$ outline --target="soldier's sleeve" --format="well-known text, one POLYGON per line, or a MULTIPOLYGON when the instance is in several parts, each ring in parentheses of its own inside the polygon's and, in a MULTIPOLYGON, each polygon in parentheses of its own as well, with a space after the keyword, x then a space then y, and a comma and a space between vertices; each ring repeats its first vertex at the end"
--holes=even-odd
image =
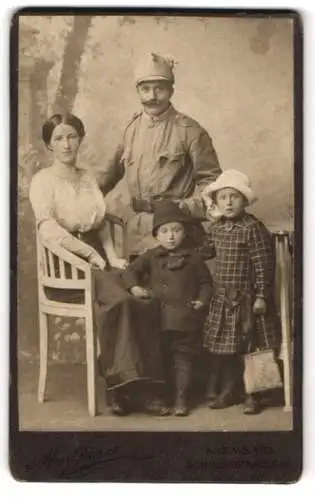
POLYGON ((188 142, 188 152, 190 157, 193 173, 193 178, 195 186, 193 194, 185 200, 185 204, 193 215, 200 218, 205 218, 205 207, 201 199, 201 194, 206 185, 216 180, 216 179, 222 172, 219 163, 218 157, 211 138, 207 132, 197 124, 196 124, 188 128, 187 132, 188 142))
POLYGON ((199 133, 192 140, 189 147, 189 153, 191 158, 196 185, 202 189, 209 183, 215 181, 218 176, 222 173, 217 155, 211 138, 205 130, 201 129, 199 133))
POLYGON ((99 184, 104 196, 112 190, 116 185, 123 177, 125 173, 124 165, 122 159, 125 147, 126 137, 130 126, 132 126, 141 114, 141 112, 136 112, 129 121, 126 126, 122 135, 122 138, 117 147, 114 153, 108 162, 104 172, 102 174, 102 178, 99 184))
POLYGON ((122 156, 124 148, 123 142, 119 143, 114 153, 111 157, 106 166, 105 170, 97 173, 98 181, 101 190, 104 196, 111 191, 122 178, 124 175, 124 167, 122 161, 122 156))

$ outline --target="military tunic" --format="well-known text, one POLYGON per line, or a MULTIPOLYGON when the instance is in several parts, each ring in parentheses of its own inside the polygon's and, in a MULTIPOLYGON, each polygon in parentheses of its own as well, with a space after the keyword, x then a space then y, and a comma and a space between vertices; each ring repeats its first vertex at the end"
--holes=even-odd
POLYGON ((138 254, 157 245, 151 235, 152 227, 152 215, 151 210, 141 204, 145 203, 149 206, 152 201, 161 197, 176 199, 186 199, 191 207, 193 215, 200 215, 202 208, 199 194, 205 185, 215 180, 221 172, 216 153, 209 135, 197 122, 170 106, 164 113, 156 117, 152 117, 143 112, 138 113, 129 124, 125 131, 122 143, 117 150, 106 171, 103 189, 107 193, 106 200, 108 211, 125 218, 127 230, 127 247, 130 254, 138 254), (138 209, 134 207, 134 200, 141 201, 138 209))

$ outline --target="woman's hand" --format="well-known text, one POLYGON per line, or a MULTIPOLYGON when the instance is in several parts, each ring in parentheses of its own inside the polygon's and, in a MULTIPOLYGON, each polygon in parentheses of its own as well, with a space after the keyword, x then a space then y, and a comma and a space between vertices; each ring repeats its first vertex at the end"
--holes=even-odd
POLYGON ((120 258, 116 257, 118 258, 112 258, 110 262, 110 265, 115 268, 122 269, 126 269, 128 266, 128 262, 126 259, 120 258))
POLYGON ((130 289, 130 293, 135 297, 144 299, 148 299, 150 298, 150 294, 148 290, 140 286, 134 286, 130 289))
POLYGON ((106 267, 106 261, 97 253, 93 253, 89 256, 88 261, 91 265, 91 266, 101 270, 104 270, 106 267))
POLYGON ((261 297, 257 297, 255 301, 253 306, 253 310, 254 314, 260 315, 264 315, 266 312, 266 304, 265 300, 261 297))

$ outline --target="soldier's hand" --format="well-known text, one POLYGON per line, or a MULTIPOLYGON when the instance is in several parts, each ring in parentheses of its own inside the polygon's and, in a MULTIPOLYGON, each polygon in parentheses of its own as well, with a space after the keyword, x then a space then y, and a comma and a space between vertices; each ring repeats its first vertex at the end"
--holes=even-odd
POLYGON ((206 208, 206 218, 209 220, 216 220, 222 217, 222 214, 218 207, 213 201, 208 198, 203 198, 204 203, 206 208))
POLYGON ((215 220, 219 219, 222 217, 222 213, 217 206, 218 205, 212 204, 212 206, 206 209, 206 215, 207 219, 212 220, 212 219, 215 220))
POLYGON ((190 209, 188 205, 185 200, 175 200, 175 202, 182 211, 188 214, 190 213, 190 209))
POLYGON ((212 220, 216 220, 223 216, 222 215, 222 214, 218 207, 214 202, 210 195, 209 194, 207 186, 202 193, 201 196, 203 202, 205 207, 206 215, 207 219, 212 220))

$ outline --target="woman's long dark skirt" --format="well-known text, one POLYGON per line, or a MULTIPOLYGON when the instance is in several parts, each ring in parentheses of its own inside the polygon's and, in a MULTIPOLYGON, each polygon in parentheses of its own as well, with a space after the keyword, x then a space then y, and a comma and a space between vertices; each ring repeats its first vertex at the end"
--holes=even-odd
POLYGON ((125 290, 122 283, 120 271, 113 269, 109 271, 94 271, 96 284, 96 298, 97 302, 96 309, 97 325, 101 350, 101 360, 108 390, 120 387, 134 381, 143 380, 154 382, 162 382, 160 349, 158 325, 158 302, 153 299, 146 300, 134 298, 130 293, 125 290))

